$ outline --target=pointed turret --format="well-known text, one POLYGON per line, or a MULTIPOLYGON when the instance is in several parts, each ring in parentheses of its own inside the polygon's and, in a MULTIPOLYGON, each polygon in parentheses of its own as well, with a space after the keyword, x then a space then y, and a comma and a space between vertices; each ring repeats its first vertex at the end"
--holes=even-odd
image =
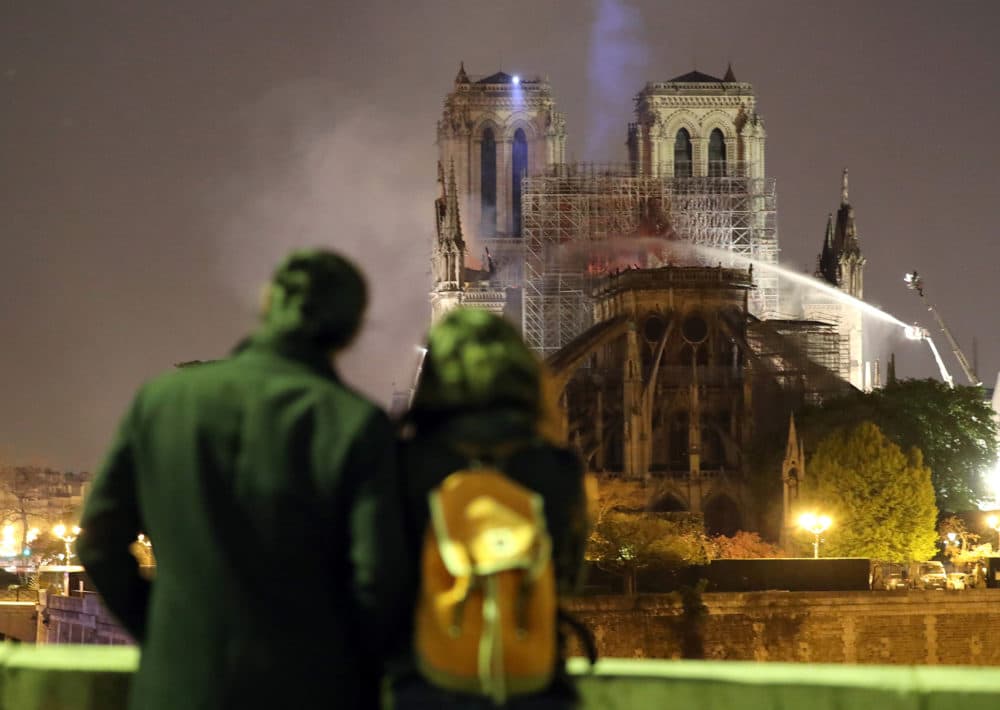
POLYGON ((816 276, 825 280, 834 285, 838 285, 837 260, 834 244, 834 227, 833 214, 828 212, 828 219, 822 249, 818 261, 818 266, 816 276))
POLYGON ((450 239, 464 252, 465 246, 462 233, 461 221, 459 208, 457 182, 456 181, 454 162, 453 159, 450 164, 449 169, 447 192, 447 224, 450 239))
POLYGON ((800 495, 800 487, 805 475, 805 452, 803 443, 799 440, 796 429, 794 415, 790 413, 788 439, 786 445, 786 451, 782 466, 783 506, 783 523, 780 538, 781 546, 787 550, 791 549, 792 535, 794 528, 793 514, 800 495))
POLYGON ((796 459, 800 453, 800 450, 794 418, 794 414, 790 414, 788 437, 786 445, 786 461, 796 459))
POLYGON ((464 67, 464 61, 460 61, 460 67, 455 79, 455 84, 458 85, 471 83, 464 67))
POLYGON ((733 70, 731 62, 727 63, 727 69, 722 82, 733 83, 737 81, 733 70))
POLYGON ((845 168, 842 173, 841 202, 835 218, 829 214, 822 248, 818 261, 817 276, 857 298, 861 298, 863 293, 863 270, 865 260, 862 254, 854 216, 854 210, 849 200, 848 170, 845 168))
POLYGON ((435 200, 437 223, 437 242, 434 249, 433 262, 436 292, 453 291, 460 291, 463 284, 465 243, 462 234, 461 220, 458 201, 458 192, 453 161, 449 167, 449 172, 446 184, 442 166, 439 161, 438 178, 440 196, 435 200))

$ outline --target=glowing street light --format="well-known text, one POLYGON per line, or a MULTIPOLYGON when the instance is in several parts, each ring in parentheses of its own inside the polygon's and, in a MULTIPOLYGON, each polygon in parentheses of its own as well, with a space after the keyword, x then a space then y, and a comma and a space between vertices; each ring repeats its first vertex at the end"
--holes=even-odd
POLYGON ((73 542, 75 542, 81 531, 81 528, 75 525, 68 530, 64 524, 60 523, 53 527, 51 531, 54 536, 62 540, 65 546, 64 590, 63 592, 64 596, 69 596, 69 566, 72 555, 71 546, 73 542))
POLYGON ((814 535, 813 550, 814 548, 814 559, 818 559, 818 554, 820 539, 820 534, 830 527, 832 521, 830 517, 826 515, 820 515, 818 516, 814 513, 808 512, 801 515, 798 522, 800 526, 814 535))

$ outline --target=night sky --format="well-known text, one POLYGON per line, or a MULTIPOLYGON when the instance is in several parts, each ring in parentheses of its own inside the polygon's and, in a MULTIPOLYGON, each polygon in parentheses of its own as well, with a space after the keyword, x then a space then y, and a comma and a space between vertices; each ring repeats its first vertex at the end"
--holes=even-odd
MULTIPOLYGON (((143 380, 181 361, 221 357, 254 323, 257 294, 273 263, 293 245, 328 245, 354 255, 370 274, 374 301, 365 336, 342 362, 346 377, 383 402, 412 371, 415 345, 426 325, 437 119, 461 59, 471 75, 505 71, 548 76, 569 129, 568 154, 579 160, 622 161, 632 96, 649 80, 668 80, 694 68, 720 77, 731 60, 738 80, 752 82, 768 133, 767 173, 777 179, 782 264, 812 271, 829 213, 838 207, 841 169, 847 166, 866 265, 865 297, 906 321, 932 322, 900 277, 914 267, 970 358, 975 336, 981 377, 991 386, 1000 367, 997 207, 1000 166, 997 26, 1000 2, 915 1, 547 2, 403 2, 10 0, 0 10, 0 304, 4 334, 0 351, 0 461, 30 461, 73 470, 95 466, 134 390, 143 380)), ((900 376, 932 376, 937 372, 926 346, 905 342, 893 333, 871 341, 870 358, 896 351, 900 376)), ((957 382, 964 380, 942 337, 935 338, 957 382)))

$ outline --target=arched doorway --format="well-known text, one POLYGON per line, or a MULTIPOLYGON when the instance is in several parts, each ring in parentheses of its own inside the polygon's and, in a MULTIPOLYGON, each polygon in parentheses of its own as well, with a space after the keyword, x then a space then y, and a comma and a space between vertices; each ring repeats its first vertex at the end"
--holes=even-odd
POLYGON ((742 515, 738 505, 727 494, 718 494, 710 499, 704 507, 704 515, 706 532, 711 536, 720 535, 731 536, 742 528, 742 515))

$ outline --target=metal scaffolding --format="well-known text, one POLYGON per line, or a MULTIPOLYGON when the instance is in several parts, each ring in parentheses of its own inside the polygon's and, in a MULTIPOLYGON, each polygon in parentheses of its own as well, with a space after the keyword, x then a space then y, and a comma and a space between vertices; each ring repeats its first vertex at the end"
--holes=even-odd
POLYGON ((836 325, 817 321, 801 320, 771 320, 752 322, 747 329, 747 341, 757 360, 783 390, 798 389, 809 403, 819 404, 829 397, 843 394, 851 389, 849 378, 844 376, 841 338, 836 325))
MULTIPOLYGON (((746 268, 738 258, 729 263, 717 251, 707 255, 680 248, 687 244, 701 245, 742 257, 776 264, 778 251, 775 224, 775 181, 750 177, 746 165, 730 162, 722 175, 678 178, 633 174, 632 167, 588 164, 552 165, 545 174, 523 178, 522 191, 524 266, 522 326, 527 344, 544 357, 556 352, 591 324, 590 281, 622 267, 652 268, 666 264, 707 264, 746 268)), ((750 311, 764 318, 778 312, 777 279, 770 274, 758 274, 750 311)))

